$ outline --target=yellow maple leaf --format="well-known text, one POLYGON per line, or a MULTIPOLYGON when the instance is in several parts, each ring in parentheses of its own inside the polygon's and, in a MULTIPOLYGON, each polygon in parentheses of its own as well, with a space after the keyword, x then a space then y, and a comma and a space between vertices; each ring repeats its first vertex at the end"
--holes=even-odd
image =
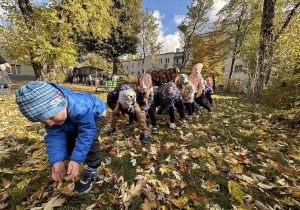
POLYGON ((181 209, 184 208, 184 207, 187 203, 189 199, 188 197, 184 196, 185 197, 181 197, 174 201, 172 203, 176 206, 181 209))
POLYGON ((62 193, 69 196, 72 195, 74 186, 72 185, 74 184, 69 184, 71 185, 68 185, 64 187, 63 186, 62 193))
POLYGON ((158 180, 158 185, 160 185, 156 188, 159 190, 164 193, 169 195, 170 194, 170 190, 169 190, 168 186, 167 186, 159 181, 158 180))
POLYGON ((140 184, 135 185, 134 183, 133 183, 130 188, 129 193, 133 196, 131 197, 138 196, 139 196, 142 190, 141 186, 142 188, 142 185, 140 184))
POLYGON ((243 197, 245 193, 240 189, 238 184, 236 182, 232 181, 228 181, 228 187, 229 193, 233 196, 244 206, 244 204, 243 197))
POLYGON ((182 189, 187 185, 182 181, 181 183, 180 183, 181 190, 182 189))
POLYGON ((112 203, 116 203, 117 201, 116 200, 119 195, 118 193, 114 195, 108 192, 107 191, 109 201, 112 203))
POLYGON ((168 167, 167 169, 165 165, 161 165, 161 168, 158 170, 162 173, 160 174, 163 175, 169 171, 168 167))

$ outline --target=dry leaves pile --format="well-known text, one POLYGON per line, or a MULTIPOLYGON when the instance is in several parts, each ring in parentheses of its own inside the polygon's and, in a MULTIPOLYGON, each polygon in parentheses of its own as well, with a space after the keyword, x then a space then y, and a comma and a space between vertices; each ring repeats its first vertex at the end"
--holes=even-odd
MULTIPOLYGON (((119 130, 115 136, 109 137, 101 136, 100 142, 101 148, 102 164, 99 168, 99 178, 93 190, 85 196, 73 194, 73 182, 67 182, 57 183, 52 181, 43 138, 45 131, 39 123, 28 122, 18 111, 14 96, 3 96, 0 102, 0 160, 1 164, 0 173, 2 181, 0 187, 0 209, 9 209, 13 207, 20 209, 50 209, 67 205, 72 209, 141 209, 145 210, 156 209, 267 209, 300 209, 300 185, 299 181, 300 173, 299 163, 300 159, 299 131, 279 124, 270 122, 271 110, 264 109, 261 105, 254 105, 245 99, 225 97, 218 97, 213 108, 214 114, 210 116, 206 113, 199 115, 191 122, 187 122, 176 130, 170 130, 168 125, 159 118, 160 132, 158 136, 152 136, 150 143, 145 145, 141 144, 135 125, 129 128, 122 126, 121 120, 118 125, 119 130)), ((71 89, 78 91, 83 87, 68 85, 71 89)), ((105 101, 106 94, 96 95, 105 101)), ((109 127, 108 122, 103 129, 103 134, 109 127)), ((85 91, 94 91, 89 86, 85 91)))

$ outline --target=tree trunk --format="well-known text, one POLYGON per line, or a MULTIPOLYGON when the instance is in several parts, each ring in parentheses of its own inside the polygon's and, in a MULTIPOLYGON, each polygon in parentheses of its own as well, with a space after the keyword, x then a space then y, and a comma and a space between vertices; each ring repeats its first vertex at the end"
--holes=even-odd
POLYGON ((114 57, 113 60, 113 75, 117 75, 118 71, 118 64, 119 60, 118 57, 114 57))
MULTIPOLYGON (((35 23, 33 16, 33 9, 31 4, 29 0, 18 0, 18 5, 20 9, 25 22, 26 26, 29 30, 32 30, 35 23)), ((42 71, 42 64, 39 62, 34 61, 34 53, 32 48, 30 46, 29 50, 30 56, 30 61, 35 73, 36 80, 42 80, 44 79, 44 75, 42 71)))
POLYGON ((264 0, 263 14, 261 28, 260 37, 260 41, 258 49, 258 54, 256 70, 256 76, 254 84, 255 86, 254 88, 255 94, 260 94, 260 93, 263 89, 265 85, 267 85, 270 79, 271 69, 271 61, 273 54, 274 47, 273 30, 273 21, 275 14, 275 4, 276 0, 264 0))
POLYGON ((233 54, 231 65, 231 66, 228 79, 227 88, 226 88, 229 93, 230 89, 231 84, 230 83, 233 72, 233 69, 236 58, 236 48, 233 54))

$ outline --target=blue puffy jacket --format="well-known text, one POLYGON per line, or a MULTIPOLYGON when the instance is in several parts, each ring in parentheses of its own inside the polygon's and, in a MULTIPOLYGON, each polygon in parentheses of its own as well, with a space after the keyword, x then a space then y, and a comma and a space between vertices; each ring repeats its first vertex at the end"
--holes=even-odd
POLYGON ((93 95, 88 93, 76 93, 67 88, 54 83, 48 83, 61 91, 66 98, 68 103, 67 108, 67 118, 65 122, 60 126, 45 126, 47 134, 44 138, 51 167, 55 163, 65 160, 67 158, 66 137, 66 133, 71 132, 78 132, 78 135, 74 149, 71 155, 70 159, 79 163, 84 161, 92 143, 94 135, 96 131, 95 118, 101 114, 106 108, 106 104, 102 101, 93 95))

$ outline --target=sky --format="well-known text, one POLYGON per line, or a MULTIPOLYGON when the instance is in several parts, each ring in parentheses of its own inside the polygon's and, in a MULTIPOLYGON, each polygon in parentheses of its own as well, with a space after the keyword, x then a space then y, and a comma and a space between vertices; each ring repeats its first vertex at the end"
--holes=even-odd
MULTIPOLYGON (((177 30, 177 27, 185 17, 188 11, 187 7, 193 0, 143 0, 142 2, 144 11, 148 7, 150 12, 154 11, 154 15, 157 19, 158 27, 158 31, 159 36, 158 41, 163 43, 162 52, 175 52, 176 48, 180 48, 180 39, 179 34, 177 30)), ((226 0, 214 0, 214 6, 213 11, 209 14, 210 20, 213 20, 218 11, 226 4, 226 0)), ((37 5, 49 2, 48 0, 33 0, 37 5)), ((0 16, 2 12, 3 12, 0 7, 0 16)))
MULTIPOLYGON (((158 27, 158 32, 159 36, 158 41, 163 43, 162 52, 175 52, 176 48, 180 48, 180 39, 179 34, 177 30, 177 27, 186 16, 187 12, 188 12, 187 7, 193 0, 143 0, 143 11, 148 7, 150 12, 154 11, 154 15, 157 19, 158 27)), ((209 13, 210 20, 213 20, 218 11, 226 4, 226 0, 214 0, 214 4, 213 9, 211 13, 209 13)))

